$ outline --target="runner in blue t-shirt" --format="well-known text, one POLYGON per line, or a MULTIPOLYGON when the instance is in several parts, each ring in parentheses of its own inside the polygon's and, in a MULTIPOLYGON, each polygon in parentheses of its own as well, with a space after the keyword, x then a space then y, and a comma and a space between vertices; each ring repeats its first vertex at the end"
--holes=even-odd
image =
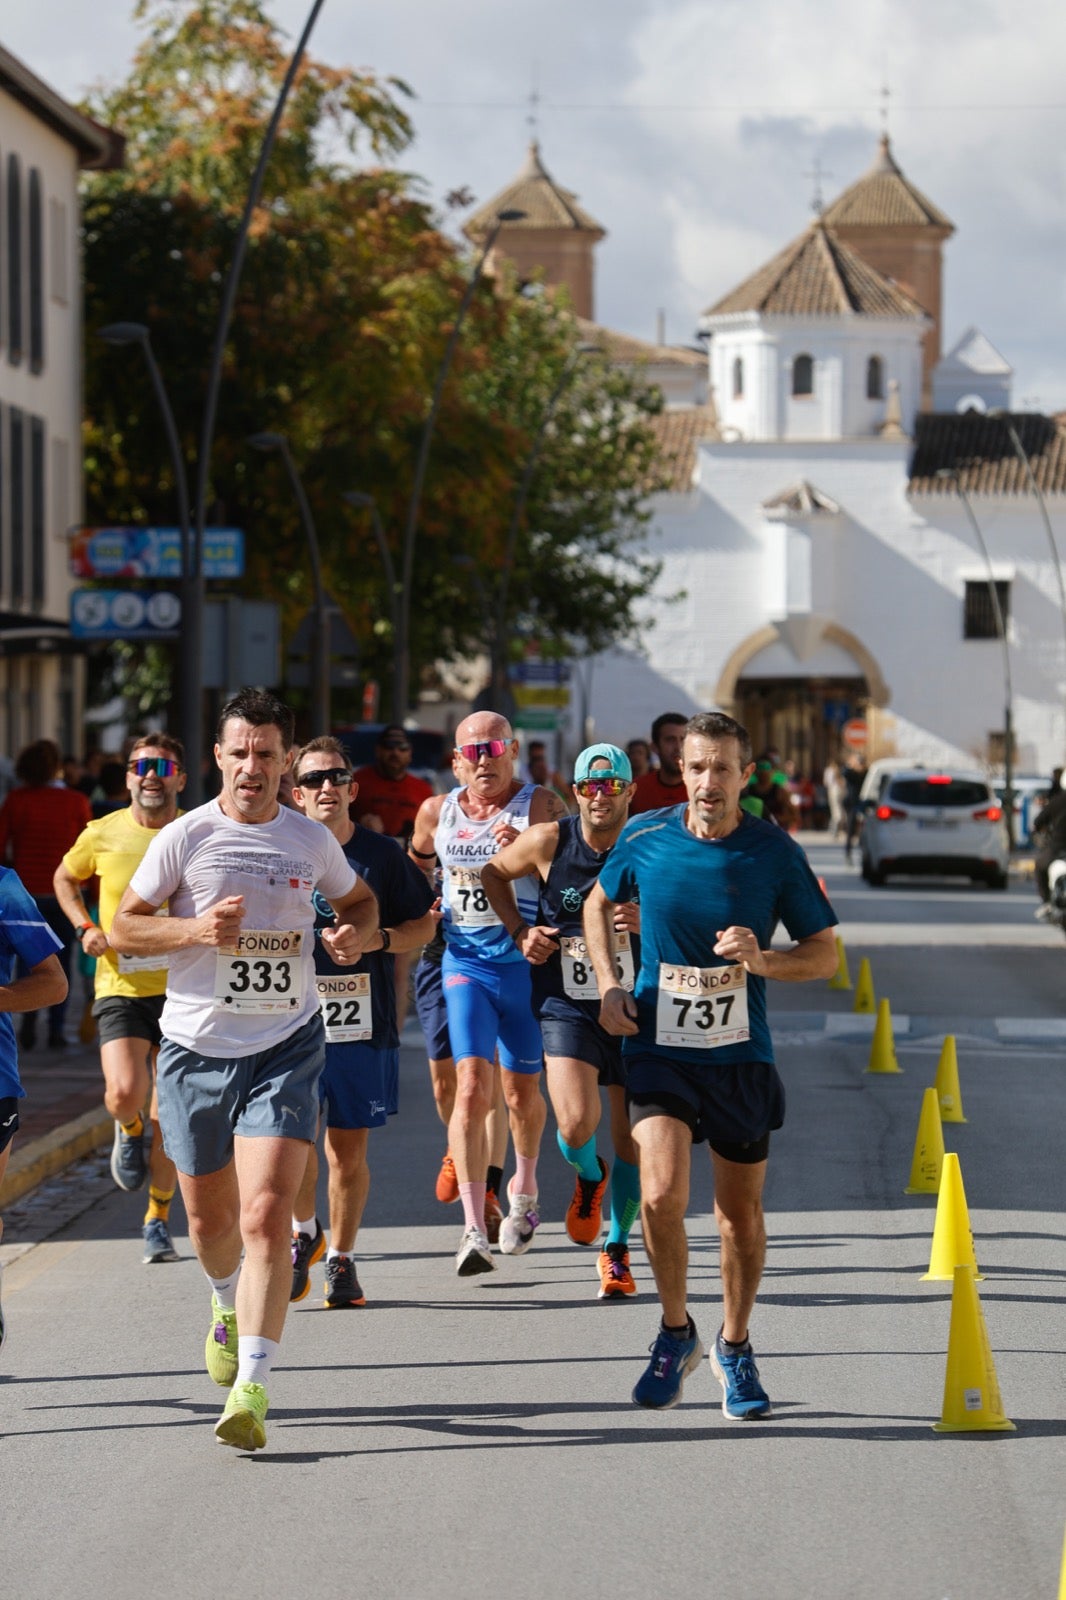
POLYGON ((689 1195, 692 1143, 708 1140, 714 1171, 716 1219, 720 1233, 724 1320, 711 1357, 723 1391, 724 1415, 745 1419, 768 1416, 771 1405, 759 1379, 747 1333, 766 1255, 762 1199, 771 1131, 784 1122, 784 1091, 774 1063, 765 1002, 765 978, 795 981, 831 976, 836 967, 835 916, 798 846, 784 831, 741 810, 740 798, 753 769, 750 736, 733 718, 715 712, 698 714, 686 726, 682 767, 687 803, 636 817, 625 827, 586 903, 585 931, 602 998, 600 1022, 608 1032, 623 1036, 631 1123, 639 1157, 644 1238, 664 1313, 650 1363, 632 1393, 635 1403, 657 1409, 677 1404, 685 1377, 702 1360, 703 1348, 686 1306, 687 1244, 683 1222, 689 1195), (616 905, 635 899, 641 904, 641 961, 633 994, 618 986, 609 937, 616 905), (779 920, 795 942, 788 951, 769 948, 779 920))
MULTIPOLYGON (((0 1183, 3 1182, 15 1133, 19 1128, 18 1101, 25 1096, 19 1078, 12 1014, 32 1012, 64 1001, 68 987, 59 958, 60 942, 13 870, 0 866, 0 1183), (24 974, 15 978, 16 963, 20 963, 24 974)), ((5 1327, 3 1309, 0 1303, 0 1346, 4 1343, 5 1327)), ((3 1233, 3 1223, 0 1217, 0 1239, 3 1233)))

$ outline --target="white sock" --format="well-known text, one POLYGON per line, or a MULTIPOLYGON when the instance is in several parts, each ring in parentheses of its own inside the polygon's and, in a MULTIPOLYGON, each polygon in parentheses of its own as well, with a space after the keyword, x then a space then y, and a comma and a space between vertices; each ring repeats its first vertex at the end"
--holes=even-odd
POLYGON ((315 1214, 306 1221, 301 1221, 293 1217, 293 1231, 303 1234, 310 1238, 314 1238, 317 1226, 317 1220, 315 1214))
POLYGON ((354 1251, 343 1251, 335 1249, 331 1245, 327 1252, 327 1261, 342 1258, 350 1260, 354 1259, 354 1251))
POLYGON ((265 1385, 279 1349, 279 1343, 260 1336, 238 1334, 238 1367, 236 1383, 254 1383, 265 1385))
POLYGON ((205 1272, 220 1308, 226 1311, 234 1311, 237 1286, 241 1272, 240 1263, 235 1272, 227 1277, 218 1279, 212 1277, 205 1272))

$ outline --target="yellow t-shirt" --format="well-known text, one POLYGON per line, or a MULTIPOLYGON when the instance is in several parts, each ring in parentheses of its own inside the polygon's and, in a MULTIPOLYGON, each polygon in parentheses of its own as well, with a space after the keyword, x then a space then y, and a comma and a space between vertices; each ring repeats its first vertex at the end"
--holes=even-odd
MULTIPOLYGON (((100 881, 99 921, 104 933, 108 932, 122 896, 150 843, 160 830, 143 826, 134 821, 131 808, 123 808, 90 822, 63 859, 63 866, 82 883, 97 874, 100 881)), ((95 993, 97 998, 112 996, 135 997, 155 996, 165 993, 167 981, 166 963, 149 968, 145 957, 123 957, 110 949, 96 961, 95 993)))

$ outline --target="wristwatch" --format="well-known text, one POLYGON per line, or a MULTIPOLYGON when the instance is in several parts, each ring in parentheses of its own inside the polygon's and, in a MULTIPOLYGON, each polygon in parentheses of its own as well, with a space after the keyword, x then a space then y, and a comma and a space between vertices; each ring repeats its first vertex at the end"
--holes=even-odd
POLYGON ((76 931, 76 935, 79 943, 83 943, 85 934, 89 931, 94 929, 95 924, 90 921, 79 926, 76 931))
POLYGON ((389 929, 380 926, 379 933, 382 940, 381 950, 383 954, 391 949, 391 934, 389 929))

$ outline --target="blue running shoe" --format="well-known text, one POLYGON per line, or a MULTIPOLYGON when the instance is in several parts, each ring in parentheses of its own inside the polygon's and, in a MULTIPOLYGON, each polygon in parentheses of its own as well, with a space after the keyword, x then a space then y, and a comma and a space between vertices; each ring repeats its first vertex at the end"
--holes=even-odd
POLYGON ((142 1260, 145 1265, 165 1262, 174 1262, 180 1259, 179 1253, 175 1250, 166 1222, 158 1217, 145 1223, 142 1228, 145 1250, 142 1260))
POLYGON ((150 1147, 150 1124, 145 1124, 144 1134, 133 1137, 125 1133, 120 1122, 116 1121, 110 1168, 113 1179, 117 1186, 127 1192, 134 1192, 142 1187, 148 1174, 148 1155, 150 1147))
POLYGON ((772 1410, 770 1400, 760 1382, 750 1343, 739 1353, 727 1353, 719 1334, 711 1353, 711 1365, 723 1389, 722 1412, 727 1417, 740 1420, 757 1420, 771 1415, 772 1410))
POLYGON ((653 1345, 649 1347, 652 1359, 633 1391, 633 1402, 646 1408, 665 1409, 675 1406, 681 1400, 684 1378, 698 1367, 704 1356, 704 1350, 693 1324, 692 1335, 689 1339, 677 1339, 661 1328, 653 1345))

